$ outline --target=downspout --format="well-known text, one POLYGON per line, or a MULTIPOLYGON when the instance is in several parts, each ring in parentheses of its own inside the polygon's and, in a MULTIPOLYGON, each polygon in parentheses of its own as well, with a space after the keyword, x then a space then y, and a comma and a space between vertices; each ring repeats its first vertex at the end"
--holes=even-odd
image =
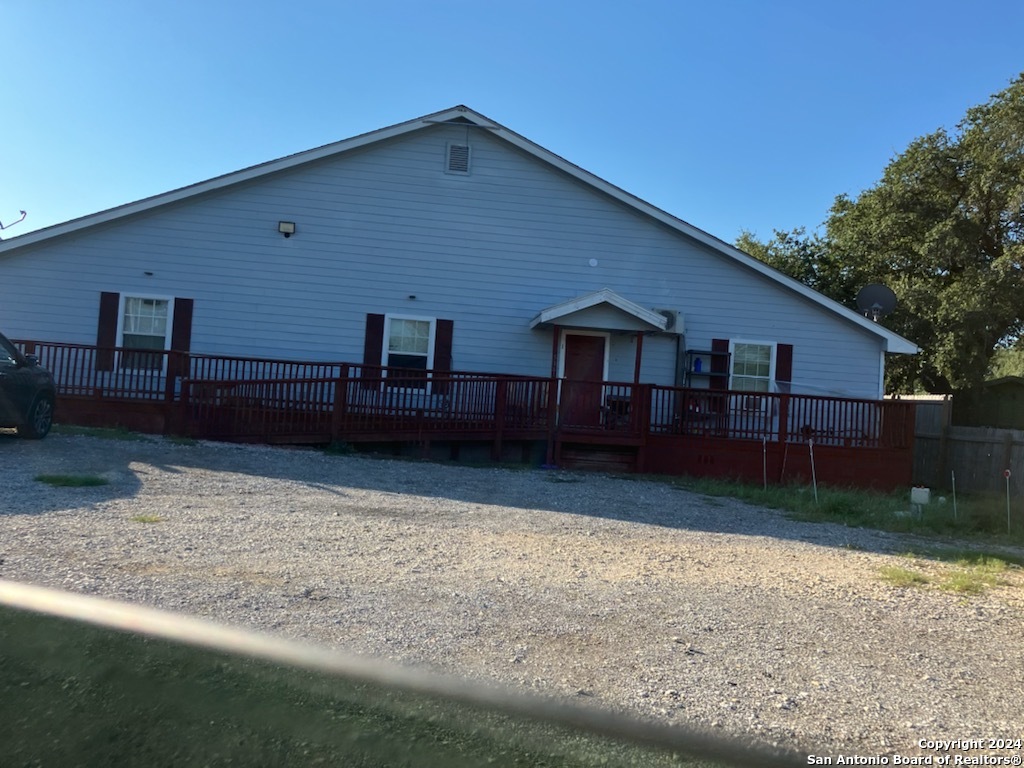
POLYGON ((685 387, 685 373, 683 369, 683 362, 685 359, 685 334, 679 333, 677 336, 677 342, 675 355, 674 376, 674 387, 685 387))

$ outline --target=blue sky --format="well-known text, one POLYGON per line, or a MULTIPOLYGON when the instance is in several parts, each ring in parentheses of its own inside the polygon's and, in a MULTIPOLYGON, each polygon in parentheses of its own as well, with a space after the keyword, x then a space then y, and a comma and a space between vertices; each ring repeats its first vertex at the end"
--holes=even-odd
POLYGON ((775 228, 818 227, 837 193, 856 194, 877 181, 886 163, 915 137, 956 124, 968 107, 985 101, 1024 71, 1024 3, 1007 1, 869 0, 853 3, 723 0, 708 2, 455 1, 361 2, 175 0, 172 4, 131 0, 0 0, 3 41, 0 47, 0 222, 7 226, 25 209, 29 217, 0 235, 6 238, 463 103, 603 178, 729 242, 745 228, 767 238, 775 228))

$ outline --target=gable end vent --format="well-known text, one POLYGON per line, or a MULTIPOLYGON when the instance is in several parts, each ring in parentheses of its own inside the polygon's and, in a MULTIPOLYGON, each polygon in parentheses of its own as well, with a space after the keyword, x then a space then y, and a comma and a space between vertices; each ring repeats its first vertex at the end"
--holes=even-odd
POLYGON ((447 148, 446 169, 447 173, 468 174, 470 169, 470 146, 466 144, 448 143, 447 148))

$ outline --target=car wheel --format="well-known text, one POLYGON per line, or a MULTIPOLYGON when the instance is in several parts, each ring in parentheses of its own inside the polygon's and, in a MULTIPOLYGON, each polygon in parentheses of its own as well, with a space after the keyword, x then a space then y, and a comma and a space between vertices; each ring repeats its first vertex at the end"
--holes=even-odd
POLYGON ((17 428, 17 432, 20 437, 31 439, 41 439, 47 435, 52 425, 54 401, 50 396, 41 395, 36 398, 28 412, 26 422, 17 428))

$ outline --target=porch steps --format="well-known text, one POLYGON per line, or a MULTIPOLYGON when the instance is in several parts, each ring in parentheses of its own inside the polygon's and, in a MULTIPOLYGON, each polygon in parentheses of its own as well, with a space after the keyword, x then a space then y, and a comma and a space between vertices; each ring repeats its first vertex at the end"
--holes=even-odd
POLYGON ((618 473, 631 473, 636 471, 638 453, 637 448, 630 446, 605 446, 570 444, 562 444, 558 461, 559 466, 569 469, 618 473))

